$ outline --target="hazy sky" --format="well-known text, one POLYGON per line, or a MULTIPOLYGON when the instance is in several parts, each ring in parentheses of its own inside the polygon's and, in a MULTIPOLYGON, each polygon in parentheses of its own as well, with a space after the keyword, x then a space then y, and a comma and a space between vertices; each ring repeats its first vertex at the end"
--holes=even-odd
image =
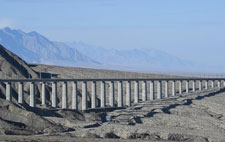
POLYGON ((91 44, 101 46, 107 48, 155 48, 183 58, 198 62, 225 66, 225 0, 0 0, 0 28, 7 26, 26 31, 37 31, 52 40, 61 41, 82 41, 91 44))

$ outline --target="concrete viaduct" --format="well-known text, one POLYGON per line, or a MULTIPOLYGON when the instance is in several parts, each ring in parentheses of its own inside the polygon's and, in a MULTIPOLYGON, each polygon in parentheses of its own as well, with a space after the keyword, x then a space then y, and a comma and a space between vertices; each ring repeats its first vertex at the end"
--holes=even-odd
POLYGON ((176 92, 176 88, 178 88, 178 93, 182 94, 185 89, 185 93, 189 93, 190 89, 189 85, 192 84, 191 92, 196 92, 196 86, 198 83, 198 91, 202 91, 215 88, 216 87, 220 88, 225 86, 225 78, 178 78, 174 79, 168 78, 156 78, 152 79, 0 79, 0 83, 6 83, 6 100, 12 101, 12 83, 18 84, 18 103, 23 104, 24 102, 24 83, 30 83, 30 104, 31 108, 36 106, 35 99, 35 86, 37 83, 41 83, 41 100, 42 105, 46 105, 46 83, 51 83, 52 87, 51 96, 51 103, 52 107, 56 108, 58 107, 57 100, 57 84, 62 82, 62 109, 68 109, 68 83, 72 83, 72 109, 78 110, 78 88, 77 83, 80 82, 82 83, 81 93, 82 95, 81 103, 82 105, 81 110, 85 111, 91 108, 95 109, 97 106, 96 102, 97 90, 96 83, 100 81, 100 108, 111 107, 121 107, 130 106, 137 103, 147 101, 147 97, 151 100, 160 99, 165 99, 174 96, 178 95, 176 92), (87 94, 87 82, 91 82, 91 107, 88 109, 87 94), (115 93, 114 91, 115 87, 114 85, 116 82, 117 86, 117 106, 115 106, 115 93), (106 82, 109 82, 109 86, 108 95, 106 92, 106 82), (125 95, 123 92, 123 88, 124 81, 126 85, 125 88, 126 88, 125 95), (109 104, 106 104, 106 94, 109 100, 109 104), (162 85, 164 82, 164 89, 162 94, 162 85), (147 92, 147 87, 149 87, 149 95, 147 92), (156 85, 157 90, 154 90, 154 85, 156 85), (139 92, 139 85, 141 85, 141 89, 139 92), (185 84, 183 89, 182 83, 186 83, 185 84), (131 94, 131 87, 134 91, 131 94), (131 95, 133 95, 133 100, 131 99, 131 95), (122 101, 124 97, 127 100, 122 101), (178 87, 174 86, 178 83, 178 87), (131 86, 131 82, 134 84, 131 86), (171 93, 169 93, 169 88, 170 90, 171 93))

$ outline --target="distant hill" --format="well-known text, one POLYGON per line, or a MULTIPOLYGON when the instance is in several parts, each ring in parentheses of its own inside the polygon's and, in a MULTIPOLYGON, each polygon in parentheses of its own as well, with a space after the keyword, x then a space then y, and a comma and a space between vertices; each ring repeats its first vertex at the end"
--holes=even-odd
POLYGON ((67 43, 51 41, 42 35, 34 31, 32 32, 26 33, 20 30, 14 30, 9 28, 0 29, 0 43, 6 48, 16 54, 27 62, 32 63, 44 64, 65 66, 80 67, 94 68, 103 69, 124 70, 128 71, 155 72, 161 71, 166 72, 209 72, 207 71, 217 72, 218 68, 214 67, 210 67, 198 64, 197 63, 182 59, 175 56, 162 51, 150 48, 125 49, 109 49, 88 44, 81 42, 67 43))
POLYGON ((25 62, 19 57, 5 48, 1 45, 0 46, 0 78, 29 78, 29 76, 33 78, 37 78, 38 76, 36 72, 28 66, 29 65, 25 62))
POLYGON ((82 66, 95 65, 101 64, 88 57, 81 53, 77 50, 73 48, 68 47, 67 45, 61 42, 56 42, 48 40, 47 38, 36 32, 34 32, 26 33, 20 30, 13 30, 9 28, 5 28, 0 30, 0 44, 1 44, 11 51, 16 54, 23 59, 28 62, 33 63, 50 64, 54 65, 73 66, 77 66, 81 65, 82 66))
POLYGON ((67 43, 67 45, 76 49, 88 56, 89 56, 102 63, 106 66, 113 65, 116 67, 118 66, 123 67, 127 67, 134 70, 141 71, 183 71, 181 72, 187 71, 191 72, 192 71, 198 71, 204 68, 205 67, 199 68, 198 64, 187 60, 181 59, 175 56, 159 50, 153 49, 144 48, 132 49, 109 49, 101 47, 91 45, 81 42, 75 42, 71 43, 67 43))

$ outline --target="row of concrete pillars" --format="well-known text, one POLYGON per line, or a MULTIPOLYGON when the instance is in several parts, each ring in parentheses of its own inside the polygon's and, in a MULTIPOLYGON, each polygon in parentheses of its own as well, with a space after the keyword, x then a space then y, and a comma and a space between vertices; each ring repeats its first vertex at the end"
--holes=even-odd
MULTIPOLYGON (((149 81, 149 92, 150 92, 149 96, 150 100, 158 99, 162 99, 162 83, 164 83, 164 97, 167 98, 171 96, 176 96, 176 81, 172 80, 173 81, 164 81, 163 80, 159 81, 149 81), (169 95, 169 82, 171 85, 171 95, 169 95), (157 89, 155 92, 154 87, 155 83, 157 89)), ((123 81, 118 81, 117 84, 118 85, 117 89, 117 107, 130 106, 132 102, 131 97, 131 81, 126 81, 125 106, 123 99, 123 81)), ((139 101, 147 101, 147 81, 133 81, 134 83, 133 103, 139 103, 139 101), (140 97, 139 90, 139 86, 142 82, 141 95, 140 97)), ((78 91, 77 82, 72 82, 72 109, 77 110, 78 108, 78 91)), ((62 82, 62 109, 68 109, 68 91, 67 82, 62 82)), ((81 91, 82 95, 82 105, 81 110, 88 110, 87 93, 87 82, 83 81, 82 83, 82 87, 81 91)), ((102 108, 106 107, 106 81, 100 81, 101 86, 100 89, 100 107, 102 108)), ((91 108, 97 108, 96 98, 97 100, 97 90, 95 81, 91 81, 91 108)), ((109 81, 109 107, 115 107, 115 98, 114 88, 115 81, 109 81)), ((52 82, 51 101, 51 105, 56 108, 58 103, 57 102, 57 82, 52 82)), ((30 107, 36 107, 35 96, 35 83, 30 81, 30 107)), ((19 81, 18 86, 18 103, 23 104, 24 102, 24 83, 19 81)), ((207 90, 209 87, 209 82, 211 82, 210 88, 215 88, 214 81, 204 81, 205 83, 204 88, 202 88, 202 81, 198 81, 198 90, 201 91, 202 89, 207 90)), ((41 83, 42 87, 41 91, 41 95, 42 105, 46 105, 46 83, 41 83)), ((7 81, 6 86, 6 100, 12 101, 11 83, 7 81)), ((182 87, 182 81, 178 81, 178 86, 179 94, 182 94, 184 89, 182 87)), ((189 93, 189 81, 185 81, 185 93, 189 93)), ((192 92, 196 92, 196 85, 197 81, 192 81, 192 92)), ((217 81, 217 87, 221 87, 221 81, 217 81)), ((225 81, 223 81, 223 86, 225 86, 225 81)))

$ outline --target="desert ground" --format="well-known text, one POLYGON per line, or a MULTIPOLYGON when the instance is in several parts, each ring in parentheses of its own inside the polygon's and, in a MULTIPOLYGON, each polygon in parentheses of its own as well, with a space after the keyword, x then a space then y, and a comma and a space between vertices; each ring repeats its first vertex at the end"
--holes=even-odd
MULTIPOLYGON (((18 84, 12 84, 12 102, 6 101, 5 90, 6 87, 4 83, 0 83, 0 142, 5 141, 35 141, 39 142, 54 141, 110 141, 165 141, 208 142, 225 142, 225 89, 217 87, 206 91, 198 91, 198 84, 196 84, 197 91, 193 93, 185 93, 185 89, 181 95, 166 99, 150 101, 134 104, 130 107, 116 108, 89 109, 88 111, 84 111, 72 110, 70 104, 68 110, 61 109, 61 99, 62 85, 58 83, 58 96, 59 108, 51 108, 51 84, 46 84, 47 106, 42 106, 40 96, 41 89, 40 84, 36 84, 35 92, 37 105, 35 108, 29 106, 29 83, 24 83, 24 90, 25 104, 18 104, 17 100, 18 96, 17 92, 18 88, 18 84)), ((30 65, 14 54, 0 46, 0 73, 1 77, 10 78, 18 77, 19 78, 29 78, 29 76, 36 78, 40 77, 39 73, 42 72, 42 77, 50 76, 54 78, 166 78, 174 78, 178 77, 159 74, 138 73, 107 70, 102 70, 44 65, 30 65)), ((90 105, 90 83, 88 86, 88 102, 90 105)), ((78 94, 81 100, 80 88, 78 94)), ((116 95, 117 88, 114 90, 116 95)), ((69 101, 72 97, 69 95, 69 101)), ((71 93, 69 88, 68 94, 71 93)), ((100 87, 97 84, 97 89, 100 87)), ((133 94, 133 89, 130 93, 133 94)))
MULTIPOLYGON (((218 142, 223 142, 225 139, 225 111, 224 107, 225 103, 224 98, 225 96, 224 89, 214 89, 203 93, 199 92, 181 95, 165 100, 159 100, 142 103, 133 106, 129 108, 111 110, 107 111, 106 110, 90 111, 87 113, 80 114, 82 119, 76 120, 77 114, 72 116, 70 115, 74 112, 57 110, 65 117, 42 115, 42 118, 67 127, 73 129, 63 132, 50 132, 53 134, 44 133, 46 134, 34 134, 27 136, 27 134, 23 135, 0 135, 1 141, 91 141, 165 141, 173 141, 218 142)), ((1 105, 1 109, 7 105, 1 105)), ((8 105, 12 105, 9 102, 8 105)))

